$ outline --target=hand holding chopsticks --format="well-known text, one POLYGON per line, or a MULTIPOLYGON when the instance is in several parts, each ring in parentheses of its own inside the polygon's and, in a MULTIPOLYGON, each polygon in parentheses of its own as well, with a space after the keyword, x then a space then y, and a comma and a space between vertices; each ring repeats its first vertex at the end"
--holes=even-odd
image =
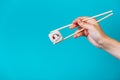
MULTIPOLYGON (((68 27, 72 25, 73 24, 68 24, 68 25, 61 27, 50 32, 49 37, 51 41, 55 44, 67 39, 76 34, 86 29, 84 28, 83 28, 76 32, 67 36, 68 37, 63 38, 60 32, 58 31, 68 27)), ((102 21, 107 18, 113 15, 113 11, 111 10, 106 12, 90 17, 82 20, 84 22, 85 22, 89 20, 91 20, 98 17, 105 15, 107 16, 103 16, 105 17, 98 19, 100 20, 97 20, 91 24, 95 24, 102 21)))

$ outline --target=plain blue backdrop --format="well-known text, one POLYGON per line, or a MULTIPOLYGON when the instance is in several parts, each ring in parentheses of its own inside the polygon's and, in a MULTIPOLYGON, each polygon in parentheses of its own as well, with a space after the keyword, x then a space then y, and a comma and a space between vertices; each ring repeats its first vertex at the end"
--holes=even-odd
MULTIPOLYGON (((117 40, 120 40, 120 24, 119 20, 120 16, 120 0, 0 0, 0 80, 120 80, 120 61, 106 52, 93 46, 85 37, 82 37, 77 39, 71 38, 56 45, 53 45, 50 41, 48 37, 49 32, 52 30, 70 23, 76 18, 80 16, 92 16, 109 10, 113 10, 114 12, 114 16, 110 17, 110 18, 103 21, 100 24, 105 33, 111 37, 117 40)), ((67 29, 63 32, 65 35, 69 33, 74 32, 67 29)))

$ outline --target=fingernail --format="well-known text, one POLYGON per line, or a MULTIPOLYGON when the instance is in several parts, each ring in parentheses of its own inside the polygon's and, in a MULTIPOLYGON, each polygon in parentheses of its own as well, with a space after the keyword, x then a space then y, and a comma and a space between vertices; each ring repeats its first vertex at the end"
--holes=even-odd
POLYGON ((73 29, 74 24, 73 23, 70 27, 70 29, 73 29))
POLYGON ((79 26, 81 23, 81 21, 78 21, 79 26))
POLYGON ((76 34, 75 36, 74 34, 74 38, 77 38, 76 34))
POLYGON ((81 20, 79 20, 78 23, 81 23, 81 20))
POLYGON ((68 28, 72 29, 72 25, 68 28))
POLYGON ((77 23, 81 26, 83 23, 84 22, 80 21, 77 23))

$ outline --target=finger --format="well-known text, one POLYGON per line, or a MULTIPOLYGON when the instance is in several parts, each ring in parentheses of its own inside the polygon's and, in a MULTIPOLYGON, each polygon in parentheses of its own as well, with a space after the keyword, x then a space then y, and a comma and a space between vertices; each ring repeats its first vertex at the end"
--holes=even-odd
POLYGON ((96 20, 95 18, 87 17, 88 16, 84 17, 85 18, 81 21, 83 21, 91 24, 97 21, 96 20))
POLYGON ((77 32, 77 37, 84 36, 83 32, 79 32, 78 34, 77 32))
POLYGON ((74 36, 74 38, 76 38, 80 36, 83 36, 83 31, 80 30, 83 28, 79 28, 75 33, 76 33, 74 36), (80 33, 80 31, 81 31, 81 32, 80 33))
POLYGON ((74 38, 79 38, 77 37, 83 36, 83 32, 80 32, 76 34, 75 33, 74 38))
POLYGON ((78 25, 82 27, 83 28, 90 29, 94 26, 86 22, 84 22, 79 20, 78 23, 78 25))
POLYGON ((88 34, 89 34, 87 29, 86 29, 83 31, 79 32, 79 29, 78 32, 75 36, 75 37, 86 36, 87 38, 88 34))
POLYGON ((78 26, 77 20, 81 19, 79 18, 78 18, 73 21, 71 27, 70 25, 70 29, 72 29, 78 26))
POLYGON ((85 17, 87 18, 82 21, 86 20, 84 21, 86 22, 93 25, 99 25, 99 24, 95 22, 97 21, 96 18, 85 17))
POLYGON ((83 33, 83 35, 87 37, 89 34, 87 29, 85 29, 83 33))
POLYGON ((73 21, 71 27, 70 25, 70 29, 76 28, 78 25, 78 20, 82 20, 86 18, 87 17, 80 17, 78 18, 73 21))
POLYGON ((93 19, 88 19, 86 22, 90 24, 92 24, 96 22, 97 21, 94 17, 93 19))
POLYGON ((77 24, 72 24, 70 27, 70 29, 73 29, 77 27, 79 25, 77 24))

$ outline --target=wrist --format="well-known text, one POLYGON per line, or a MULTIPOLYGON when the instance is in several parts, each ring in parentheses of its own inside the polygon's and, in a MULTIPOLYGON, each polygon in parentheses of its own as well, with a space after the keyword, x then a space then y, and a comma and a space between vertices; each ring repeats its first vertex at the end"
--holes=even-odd
POLYGON ((98 44, 99 46, 97 47, 101 48, 104 48, 104 46, 108 41, 109 43, 109 39, 110 39, 107 35, 103 35, 105 36, 102 36, 100 40, 98 40, 98 44))

